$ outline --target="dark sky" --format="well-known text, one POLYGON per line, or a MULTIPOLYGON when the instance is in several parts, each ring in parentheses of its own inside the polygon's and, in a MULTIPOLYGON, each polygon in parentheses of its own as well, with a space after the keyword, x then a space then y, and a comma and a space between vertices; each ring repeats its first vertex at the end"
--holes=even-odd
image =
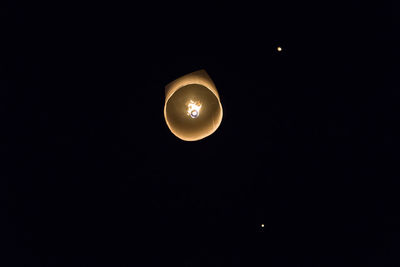
POLYGON ((1 151, 4 157, 0 166, 0 185, 2 233, 0 238, 5 248, 0 251, 0 266, 269 266, 399 266, 400 216, 394 206, 398 177, 391 167, 399 158, 392 151, 398 143, 399 66, 398 61, 398 7, 381 1, 371 4, 361 1, 349 0, 341 2, 270 1, 260 5, 245 3, 218 6, 214 3, 198 2, 179 6, 109 2, 65 2, 7 1, 1 3, 2 31, 0 73, 1 151), (184 142, 174 136, 168 129, 163 116, 164 86, 176 78, 204 68, 216 84, 224 111, 223 123, 214 134, 198 142, 184 142))

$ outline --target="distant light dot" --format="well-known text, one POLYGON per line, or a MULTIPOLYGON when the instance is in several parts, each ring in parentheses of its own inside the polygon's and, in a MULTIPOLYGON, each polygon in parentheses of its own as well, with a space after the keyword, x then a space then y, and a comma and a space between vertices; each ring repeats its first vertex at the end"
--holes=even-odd
POLYGON ((282 47, 278 46, 277 49, 278 52, 281 52, 282 51, 282 47))
POLYGON ((261 224, 261 227, 264 228, 264 224, 261 224))

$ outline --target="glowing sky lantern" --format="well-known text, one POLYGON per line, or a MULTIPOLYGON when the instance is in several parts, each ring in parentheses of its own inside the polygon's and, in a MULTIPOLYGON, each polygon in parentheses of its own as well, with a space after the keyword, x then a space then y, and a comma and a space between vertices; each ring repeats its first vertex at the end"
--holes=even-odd
POLYGON ((164 110, 164 116, 167 124, 172 133, 182 140, 189 141, 194 141, 202 139, 214 133, 219 126, 222 120, 223 113, 218 92, 213 82, 205 70, 200 70, 181 77, 166 85, 166 96, 164 110))

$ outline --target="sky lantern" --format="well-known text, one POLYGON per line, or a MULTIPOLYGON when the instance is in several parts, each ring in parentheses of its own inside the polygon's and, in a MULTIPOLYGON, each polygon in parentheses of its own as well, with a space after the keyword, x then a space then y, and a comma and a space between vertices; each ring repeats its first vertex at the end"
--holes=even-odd
POLYGON ((213 82, 205 70, 199 70, 181 77, 168 84, 165 88, 166 95, 164 109, 164 116, 167 124, 172 133, 179 138, 185 141, 196 141, 204 138, 215 132, 221 123, 223 115, 223 111, 218 92, 213 82))

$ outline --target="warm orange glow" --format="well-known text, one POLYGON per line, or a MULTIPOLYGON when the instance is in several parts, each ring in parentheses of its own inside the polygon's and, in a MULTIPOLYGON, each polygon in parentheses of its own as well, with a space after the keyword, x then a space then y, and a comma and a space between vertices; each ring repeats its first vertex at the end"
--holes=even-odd
POLYGON ((280 47, 277 47, 277 51, 280 52, 282 51, 282 47, 278 46, 280 47))
POLYGON ((223 115, 223 111, 218 92, 213 82, 205 70, 200 70, 195 72, 185 75, 173 81, 166 86, 166 96, 164 108, 164 115, 166 123, 172 133, 179 138, 185 141, 194 141, 202 139, 210 135, 215 132, 221 123, 223 115))

